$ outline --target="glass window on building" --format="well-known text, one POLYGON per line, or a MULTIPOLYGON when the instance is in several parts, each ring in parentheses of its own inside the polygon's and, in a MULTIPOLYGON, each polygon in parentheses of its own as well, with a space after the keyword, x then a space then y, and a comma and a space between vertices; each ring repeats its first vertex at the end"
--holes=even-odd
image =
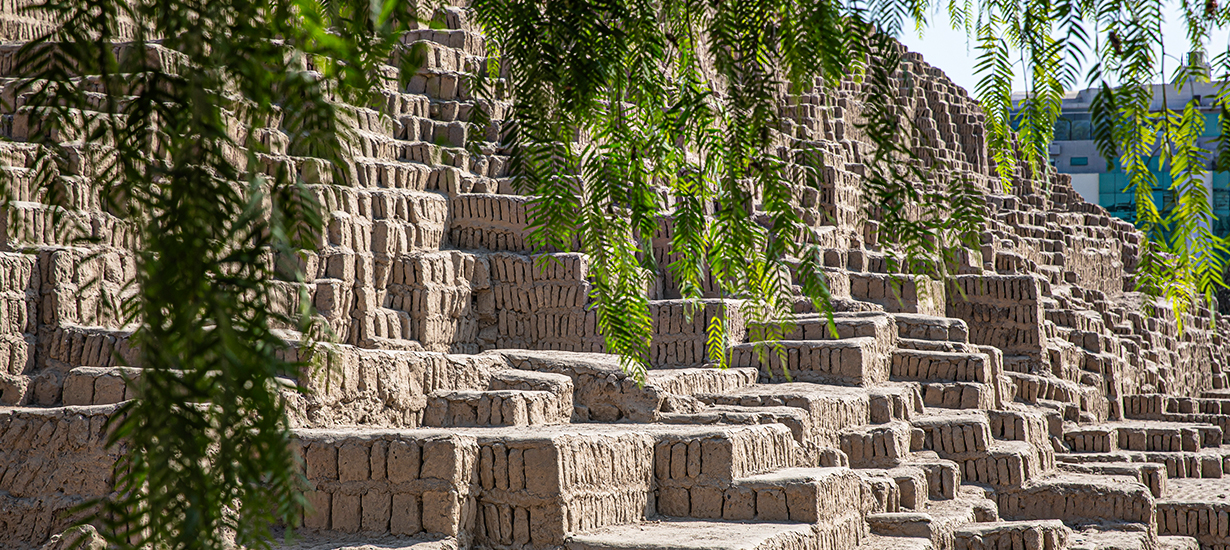
POLYGON ((1064 141, 1071 140, 1071 121, 1061 117, 1056 119, 1054 127, 1054 141, 1064 141))
POLYGON ((1088 120, 1078 120, 1071 123, 1070 139, 1075 141, 1082 140, 1091 140, 1091 122, 1088 120))
POLYGON ((1071 157, 1069 162, 1070 166, 1088 166, 1088 157, 1077 157, 1073 156, 1075 157, 1071 157))

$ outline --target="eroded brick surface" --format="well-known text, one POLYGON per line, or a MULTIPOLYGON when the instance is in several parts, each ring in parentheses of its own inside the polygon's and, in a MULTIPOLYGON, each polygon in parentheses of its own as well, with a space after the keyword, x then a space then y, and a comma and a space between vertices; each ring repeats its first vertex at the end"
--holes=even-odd
MULTIPOLYGON (((341 341, 314 349, 319 367, 299 374, 310 394, 286 396, 308 487, 300 548, 526 548, 1003 549, 1226 547, 1230 425, 1226 324, 1200 308, 1178 322, 1165 306, 1149 316, 1132 290, 1141 237, 1132 226, 1081 200, 1064 176, 1015 180, 1006 192, 988 155, 979 105, 918 56, 907 52, 902 67, 912 75, 896 99, 924 137, 911 146, 938 180, 964 179, 981 192, 986 215, 977 250, 961 250, 955 277, 946 282, 891 273, 876 218, 864 216, 862 186, 869 143, 858 125, 863 99, 857 83, 810 91, 781 106, 788 120, 782 142, 809 145, 824 159, 819 188, 797 185, 792 198, 823 258, 835 309, 832 322, 800 296, 797 321, 776 345, 705 277, 700 304, 685 303, 668 269, 674 220, 665 212, 651 240, 660 274, 647 291, 653 322, 650 375, 641 386, 605 350, 592 305, 588 257, 570 252, 533 253, 526 235, 529 199, 513 191, 508 153, 493 142, 497 128, 467 125, 478 108, 498 122, 508 117, 510 98, 476 101, 464 78, 489 51, 466 10, 455 6, 428 13, 438 24, 412 31, 405 40, 426 47, 426 61, 403 89, 391 84, 371 106, 349 108, 356 130, 355 156, 339 169, 354 179, 343 185, 320 160, 287 156, 290 137, 276 127, 259 130, 273 157, 297 170, 329 218, 317 248, 273 264, 303 268, 307 281, 278 280, 273 308, 291 312, 304 295, 341 341), (716 315, 727 315, 729 370, 712 369, 705 330, 716 315)), ((54 232, 31 176, 31 116, 8 101, 0 123, 0 165, 13 176, 13 197, 0 234, 0 547, 60 547, 73 505, 111 492, 117 450, 104 447, 104 422, 141 381, 140 355, 106 304, 123 297, 135 275, 135 235, 99 204, 90 164, 77 162, 66 214, 98 240, 92 250, 68 245, 78 235, 54 232)), ((0 96, 22 75, 15 49, 51 24, 5 6, 0 24, 0 96)), ((178 63, 177 53, 149 44, 161 63, 178 63)), ((64 145, 80 161, 80 144, 64 145)))

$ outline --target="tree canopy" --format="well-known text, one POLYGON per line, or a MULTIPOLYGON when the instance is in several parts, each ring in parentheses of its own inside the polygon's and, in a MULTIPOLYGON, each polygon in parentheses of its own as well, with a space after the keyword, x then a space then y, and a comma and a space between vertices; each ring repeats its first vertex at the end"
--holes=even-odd
POLYGON ((135 399, 125 402, 112 418, 111 443, 128 449, 117 468, 116 496, 95 503, 109 543, 119 548, 225 548, 231 541, 252 548, 268 547, 273 522, 293 524, 302 506, 302 484, 288 430, 279 377, 295 378, 303 364, 284 358, 287 343, 276 327, 314 333, 307 311, 279 312, 270 307, 273 271, 290 269, 302 281, 290 258, 321 229, 321 210, 297 173, 261 132, 273 126, 294 136, 289 154, 335 161, 343 155, 349 120, 344 103, 364 104, 376 86, 406 23, 418 15, 400 3, 224 0, 152 1, 73 0, 48 2, 33 8, 59 23, 55 31, 22 47, 18 62, 25 79, 14 95, 27 94, 25 108, 35 128, 29 140, 38 145, 34 180, 69 235, 88 235, 70 215, 73 183, 86 170, 103 185, 96 192, 105 209, 120 218, 134 236, 138 273, 116 307, 123 323, 137 328, 131 340, 139 348, 142 371, 135 399))

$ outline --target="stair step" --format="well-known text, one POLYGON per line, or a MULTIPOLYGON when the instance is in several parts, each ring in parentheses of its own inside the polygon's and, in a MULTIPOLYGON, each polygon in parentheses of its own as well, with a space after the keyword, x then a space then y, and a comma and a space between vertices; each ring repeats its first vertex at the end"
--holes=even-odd
POLYGON ((6 468, 0 479, 0 533, 4 533, 4 542, 11 544, 15 541, 43 541, 76 522, 71 512, 85 500, 104 498, 114 490, 111 482, 121 450, 107 445, 107 424, 117 410, 117 405, 44 408, 22 407, 0 407, 0 463, 6 468))
POLYGON ((699 394, 727 394, 756 384, 758 373, 755 368, 736 368, 718 369, 709 367, 672 369, 656 368, 648 372, 647 383, 673 394, 684 396, 695 396, 699 394))
POLYGON ((649 351, 651 363, 656 367, 701 367, 709 362, 707 349, 708 329, 712 320, 724 316, 728 332, 727 337, 731 342, 742 342, 745 338, 738 302, 724 299, 703 299, 696 303, 680 299, 655 299, 648 302, 649 313, 653 321, 653 340, 649 351))
POLYGON ((101 405, 114 404, 130 399, 135 396, 127 383, 139 377, 141 369, 129 367, 78 367, 71 370, 65 378, 62 399, 65 406, 101 405))
POLYGON ((1007 519, 1018 520, 1057 519, 1069 524, 1109 522, 1139 523, 1148 526, 1154 524, 1154 500, 1148 488, 1136 480, 1123 477, 1065 473, 1056 473, 1044 477, 1032 479, 1019 488, 1005 488, 998 490, 996 495, 1000 514, 1007 519))
POLYGON ((657 432, 654 448, 654 471, 660 487, 675 487, 686 488, 709 485, 723 487, 736 479, 798 465, 798 448, 788 428, 779 424, 753 426, 699 427, 684 429, 679 426, 670 426, 657 432))
POLYGON ((1034 410, 990 410, 986 412, 989 420, 992 434, 996 439, 1026 441, 1040 448, 1052 449, 1050 437, 1053 433, 1058 436, 1062 425, 1060 414, 1034 410))
POLYGON ((852 298, 879 304, 887 311, 895 313, 916 313, 935 317, 942 316, 945 310, 945 289, 943 284, 926 277, 899 274, 850 272, 850 294, 852 298))
POLYGON ((556 403, 557 395, 546 391, 502 390, 498 391, 437 391, 428 396, 428 404, 424 417, 424 425, 432 427, 488 426, 533 426, 567 424, 571 417, 572 410, 563 411, 556 403))
MULTIPOLYGON (((943 482, 942 475, 928 468, 923 464, 915 463, 902 465, 891 469, 863 468, 855 470, 865 483, 865 488, 871 496, 873 503, 869 511, 875 513, 888 512, 892 513, 913 510, 922 510, 932 493, 933 477, 940 477, 938 484, 941 493, 943 482)), ((955 479, 950 479, 949 483, 955 485, 955 479)))
POLYGON ((316 534, 303 534, 297 531, 289 543, 278 544, 275 542, 272 546, 273 550, 449 550, 457 547, 456 539, 452 537, 422 539, 418 538, 412 539, 397 537, 362 535, 349 535, 335 534, 324 536, 316 534))
POLYGON ((1194 452, 1203 447, 1218 447, 1221 443, 1223 436, 1221 428, 1213 425, 1185 424, 1155 421, 1145 422, 1126 421, 1094 425, 1079 426, 1065 431, 1064 441, 1072 452, 1111 452, 1119 449, 1152 452, 1177 452, 1181 451, 1194 452))
POLYGON ((1186 478, 1219 478, 1230 472, 1230 449, 1216 448, 1218 449, 1204 449, 1198 452, 1157 452, 1119 451, 1108 453, 1091 453, 1055 454, 1057 461, 1082 464, 1127 462, 1134 463, 1155 463, 1164 467, 1167 477, 1171 479, 1186 478))
POLYGON ((1200 542, 1196 538, 1183 536, 1158 536, 1158 546, 1159 550, 1201 550, 1200 542))
POLYGON ((905 349, 899 349, 893 353, 891 375, 894 379, 918 381, 989 383, 992 375, 991 364, 987 356, 980 353, 967 353, 905 349))
POLYGON ((1144 524, 1128 523, 1112 523, 1101 525, 1086 525, 1073 532, 1069 545, 1070 550, 1151 550, 1158 548, 1159 538, 1150 533, 1149 526, 1144 524))
MULTIPOLYGON (((783 340, 822 340, 845 339, 859 337, 872 337, 891 347, 898 341, 898 330, 892 316, 883 312, 834 312, 832 319, 833 324, 832 329, 838 333, 835 339, 829 327, 829 319, 827 315, 815 314, 800 315, 794 322, 793 330, 783 335, 783 340)), ((751 325, 748 330, 750 341, 755 341, 755 325, 751 325)))
POLYGON ((1225 486, 1216 488, 1202 486, 1200 494, 1189 495, 1190 500, 1178 500, 1162 499, 1157 502, 1157 535, 1195 537, 1202 547, 1220 547, 1230 542, 1230 502, 1225 497, 1225 486))
POLYGON ((1000 521, 997 502, 993 499, 993 492, 984 487, 969 485, 962 485, 953 499, 928 501, 927 510, 934 516, 947 520, 957 518, 964 521, 972 517, 970 521, 979 523, 1000 521))
POLYGON ((994 441, 985 453, 970 453, 964 458, 956 461, 962 468, 962 479, 971 482, 988 484, 999 488, 1020 486, 1043 471, 1035 456, 1032 446, 1024 442, 1011 441, 1013 442, 994 441))
POLYGON ((974 347, 966 343, 946 341, 938 341, 915 339, 902 338, 897 341, 898 349, 926 351, 947 352, 972 353, 977 351, 974 347))
POLYGON ((904 313, 897 313, 892 315, 896 322, 899 336, 905 338, 919 340, 956 342, 957 343, 968 343, 969 330, 965 321, 961 319, 904 313))
POLYGON ((912 428, 907 422, 896 421, 885 424, 859 426, 844 429, 841 434, 841 449, 849 458, 851 465, 855 467, 890 468, 899 465, 903 459, 909 456, 911 444, 912 428))
POLYGON ((757 384, 721 393, 697 394, 697 399, 711 406, 774 407, 786 406, 800 409, 807 417, 814 444, 835 448, 840 446, 839 431, 844 427, 906 419, 922 412, 922 399, 917 385, 903 384, 891 384, 868 388, 837 386, 804 382, 776 384, 757 384))
POLYGON ((762 380, 787 381, 782 366, 789 372, 792 381, 826 383, 856 386, 872 386, 888 380, 890 367, 889 355, 880 350, 880 342, 870 337, 859 337, 841 340, 815 341, 787 341, 738 344, 730 347, 731 367, 754 367, 760 369, 762 380), (784 362, 774 347, 779 345, 786 355, 784 362), (759 345, 763 345, 764 357, 755 349, 759 345))
POLYGON ((1204 547, 1219 547, 1230 543, 1230 479, 1209 480, 1177 479, 1169 482, 1162 498, 1157 499, 1157 530, 1159 535, 1193 537, 1204 547))
POLYGON ((828 468, 789 468, 737 480, 727 495, 723 516, 729 519, 755 519, 759 521, 788 521, 815 524, 841 530, 856 530, 856 526, 861 524, 866 504, 863 498, 864 482, 855 471, 842 467, 828 468), (755 516, 751 515, 753 502, 755 516))
POLYGON ((1004 373, 1016 385, 1015 398, 1026 403, 1036 403, 1040 400, 1058 401, 1065 403, 1080 403, 1080 389, 1076 383, 1051 376, 1041 376, 1017 372, 1009 371, 1004 373))
POLYGON ((922 384, 922 391, 925 405, 931 407, 939 407, 957 409, 981 409, 985 410, 993 408, 996 402, 996 395, 993 387, 987 384, 963 382, 940 383, 928 382, 922 384))
POLYGON ((983 548, 1026 548, 1040 550, 1063 550, 1068 548, 1071 530, 1058 520, 1034 520, 1030 521, 1002 521, 968 524, 955 531, 955 550, 971 550, 983 548))
POLYGON ((1133 463, 1123 462, 1097 462, 1081 463, 1061 462, 1057 464, 1060 471, 1086 474, 1126 476, 1137 480, 1150 489, 1151 494, 1156 498, 1161 498, 1167 489, 1169 479, 1164 465, 1146 462, 1133 463))
POLYGON ((978 490, 964 490, 956 499, 928 503, 924 509, 912 512, 880 513, 868 514, 867 521, 874 534, 883 536, 927 538, 937 550, 952 550, 955 545, 955 533, 960 528, 981 521, 994 521, 998 519, 994 502, 989 500, 978 490))
MULTIPOLYGON (((730 521, 664 519, 625 525, 613 526, 573 535, 567 539, 567 550, 791 550, 814 547, 817 534, 811 525, 730 521)), ((845 540, 852 542, 861 539, 861 533, 853 532, 845 540)))
POLYGON ((950 459, 957 457, 964 459, 970 454, 985 453, 993 440, 989 421, 981 411, 955 411, 946 415, 935 410, 932 413, 912 421, 912 425, 923 432, 922 446, 918 450, 934 450, 940 457, 950 459))
POLYGON ((916 466, 926 471, 928 486, 928 497, 933 500, 951 499, 956 497, 962 489, 962 478, 959 464, 954 461, 939 458, 930 452, 917 452, 905 461, 907 466, 916 466))
POLYGON ((314 512, 305 518, 304 529, 322 534, 366 532, 408 536, 422 533, 455 536, 471 527, 476 542, 507 545, 531 540, 536 547, 559 545, 567 533, 642 520, 653 508, 654 430, 577 427, 542 426, 532 431, 484 428, 389 430, 297 430, 293 433, 301 446, 310 490, 306 496, 314 512), (463 511, 472 504, 475 515, 468 519, 463 511))
POLYGON ((777 424, 787 427, 795 439, 809 455, 809 463, 817 461, 828 454, 835 455, 828 458, 839 462, 825 465, 842 465, 842 457, 836 457, 835 446, 820 438, 812 431, 812 418, 802 409, 784 406, 768 407, 749 407, 737 405, 719 405, 706 408, 698 412, 682 413, 663 413, 659 415, 659 422, 666 424, 712 425, 754 425, 777 424))
POLYGON ((935 550, 935 547, 929 538, 898 536, 888 536, 875 534, 871 534, 860 543, 854 550, 935 550))

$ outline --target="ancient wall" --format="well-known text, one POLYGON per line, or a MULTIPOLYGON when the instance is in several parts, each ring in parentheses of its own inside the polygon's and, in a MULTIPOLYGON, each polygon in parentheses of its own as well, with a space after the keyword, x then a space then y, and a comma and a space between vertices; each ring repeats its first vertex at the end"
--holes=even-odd
MULTIPOLYGON (((286 395, 309 490, 296 548, 604 548, 961 549, 994 548, 1226 548, 1225 493, 1230 493, 1230 386, 1226 377, 1228 323, 1199 308, 1178 322, 1164 303, 1149 311, 1132 289, 1141 237, 1132 226, 1081 200, 1064 176, 1016 177, 1006 189, 986 148, 984 117, 975 100, 915 54, 906 52, 896 102, 920 132, 912 150, 941 182, 959 178, 980 189, 985 213, 978 250, 960 250, 957 276, 945 281, 891 273, 887 244, 861 190, 873 146, 859 127, 865 92, 854 82, 802 94, 783 104, 781 143, 807 145, 824 157, 820 189, 797 185, 794 202, 823 258, 834 300, 833 327, 800 296, 797 322, 779 342, 755 342, 761 332, 706 278, 702 305, 689 320, 676 282, 664 268, 648 291, 654 331, 649 378, 640 386, 604 348, 593 309, 588 260, 579 253, 536 254, 526 242, 527 198, 512 190, 508 153, 491 141, 511 102, 474 99, 466 77, 487 55, 482 34, 461 6, 445 6, 403 40, 429 52, 405 89, 389 83, 373 106, 347 108, 358 130, 343 182, 318 160, 288 156, 290 137, 279 127, 262 129, 269 169, 293 167, 326 211, 327 226, 313 250, 271 262, 304 269, 303 284, 282 273, 271 309, 294 311, 302 289, 338 342, 285 352, 314 362, 298 379, 310 392, 286 395), (703 343, 710 318, 728 316, 730 369, 713 369, 703 343), (481 108, 496 122, 483 129, 468 124, 481 108)), ((73 176, 67 215, 98 241, 86 249, 56 227, 30 175, 34 152, 26 141, 41 131, 14 90, 23 69, 13 56, 19 46, 50 23, 0 7, 0 136, 0 165, 12 177, 14 198, 0 229, 0 547, 62 549, 72 505, 110 492, 118 449, 105 449, 102 424, 120 402, 135 397, 142 370, 125 328, 107 308, 135 277, 132 235, 98 201, 99 182, 79 143, 67 143, 73 176)), ((673 219, 664 211, 652 241, 661 269, 668 265, 673 219)), ((180 63, 178 54, 150 44, 162 63, 180 63)))

